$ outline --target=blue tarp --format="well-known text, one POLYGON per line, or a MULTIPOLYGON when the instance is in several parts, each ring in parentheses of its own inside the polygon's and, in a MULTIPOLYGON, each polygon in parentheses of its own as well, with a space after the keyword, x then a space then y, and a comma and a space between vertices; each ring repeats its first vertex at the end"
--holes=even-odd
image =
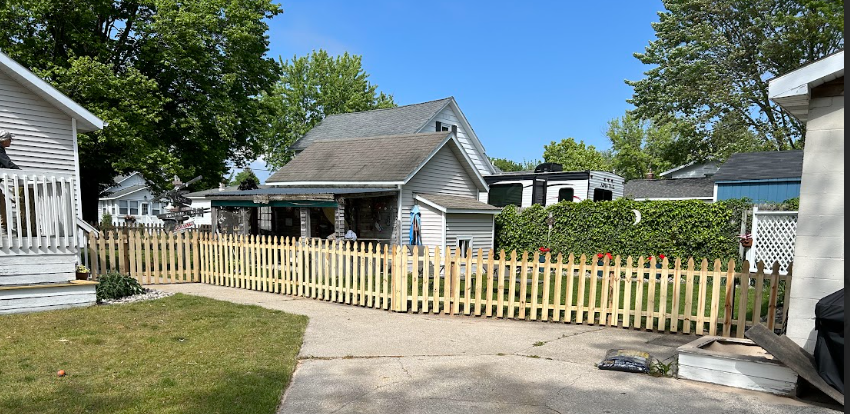
POLYGON ((409 245, 422 245, 421 234, 421 214, 418 206, 414 205, 410 213, 410 220, 409 245))

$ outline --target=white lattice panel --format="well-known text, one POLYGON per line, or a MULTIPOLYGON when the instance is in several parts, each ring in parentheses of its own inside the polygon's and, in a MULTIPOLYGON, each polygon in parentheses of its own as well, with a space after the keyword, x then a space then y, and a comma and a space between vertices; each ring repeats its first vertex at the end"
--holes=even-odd
POLYGON ((797 211, 758 211, 758 208, 753 208, 753 228, 751 233, 753 238, 753 245, 748 253, 747 257, 751 264, 751 271, 757 271, 757 264, 760 260, 765 263, 765 271, 769 272, 774 262, 780 262, 780 273, 786 274, 789 264, 793 262, 797 227, 797 211))

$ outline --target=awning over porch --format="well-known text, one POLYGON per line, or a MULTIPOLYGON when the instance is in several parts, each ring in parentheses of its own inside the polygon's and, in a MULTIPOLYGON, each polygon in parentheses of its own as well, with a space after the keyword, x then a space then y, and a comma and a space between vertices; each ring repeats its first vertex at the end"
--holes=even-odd
POLYGON ((395 188, 381 188, 373 187, 359 188, 337 187, 304 188, 299 187, 275 187, 241 191, 226 191, 208 195, 206 198, 211 200, 211 205, 215 207, 337 207, 335 196, 376 195, 382 193, 394 193, 399 191, 395 188))

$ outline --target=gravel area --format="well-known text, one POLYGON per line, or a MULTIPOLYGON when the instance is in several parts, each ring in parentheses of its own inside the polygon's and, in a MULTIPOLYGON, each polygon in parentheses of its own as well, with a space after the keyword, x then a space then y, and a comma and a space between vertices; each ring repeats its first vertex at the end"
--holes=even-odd
POLYGON ((171 292, 167 292, 151 289, 146 288, 142 294, 135 295, 113 300, 103 300, 100 304, 104 305, 115 304, 130 303, 142 301, 158 299, 171 296, 175 293, 171 292))

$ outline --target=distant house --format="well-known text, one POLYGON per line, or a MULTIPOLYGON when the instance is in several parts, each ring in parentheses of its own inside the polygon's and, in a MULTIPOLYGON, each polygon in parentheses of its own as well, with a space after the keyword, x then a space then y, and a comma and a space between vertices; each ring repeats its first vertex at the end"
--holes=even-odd
POLYGON ((799 197, 803 162, 803 151, 799 150, 792 151, 778 151, 743 153, 735 153, 722 165, 714 176, 715 188, 714 201, 730 199, 749 198, 755 203, 780 202, 799 197))
POLYGON ((144 177, 136 172, 123 176, 119 176, 114 179, 115 184, 104 191, 99 199, 98 210, 98 222, 102 222, 104 216, 109 214, 113 225, 133 224, 156 225, 164 223, 156 215, 162 213, 168 202, 155 196, 146 183, 144 177))
POLYGON ((633 179, 625 182, 624 197, 631 198, 638 201, 649 200, 699 200, 709 202, 713 202, 714 188, 714 179, 710 177, 696 178, 660 179, 633 179))
POLYGON ((0 169, 0 314, 44 310, 95 304, 95 282, 75 280, 75 270, 85 232, 94 229, 82 222, 79 177, 78 133, 97 131, 104 127, 103 121, 0 51, 0 128, 13 134, 12 144, 7 150, 8 156, 22 169, 0 169))
POLYGON ((712 177, 719 170, 720 163, 713 161, 707 161, 709 162, 699 163, 693 162, 670 169, 659 174, 662 178, 669 179, 696 178, 712 177))
POLYGON ((787 336, 808 351, 813 351, 817 334, 815 330, 815 304, 822 298, 845 287, 846 281, 844 262, 845 246, 844 213, 845 209, 844 130, 844 50, 769 81, 769 98, 801 121, 806 123, 805 149, 802 158, 802 175, 799 192, 800 199, 787 331, 787 336))
POLYGON ((389 245, 410 244, 411 212, 418 209, 421 244, 462 250, 493 247, 494 216, 501 210, 478 200, 486 199, 489 188, 482 175, 495 171, 477 137, 453 98, 438 100, 395 108, 329 116, 294 144, 295 158, 266 180, 266 187, 255 190, 213 192, 204 196, 212 202, 212 221, 218 232, 340 239, 356 235, 357 240, 389 245))
POLYGON ((494 206, 501 207, 512 205, 523 208, 536 204, 547 206, 563 201, 576 202, 585 200, 606 201, 617 199, 623 196, 624 182, 623 178, 613 173, 600 171, 562 171, 560 164, 544 163, 539 166, 533 171, 509 172, 486 176, 485 179, 490 187, 488 203, 494 206))
MULTIPOLYGON (((211 209, 211 200, 206 196, 215 195, 221 192, 228 191, 232 192, 239 189, 235 186, 226 186, 222 184, 217 188, 193 192, 184 195, 185 197, 192 201, 191 208, 195 209, 200 208, 211 209)), ((197 226, 206 225, 211 225, 212 221, 211 217, 211 213, 205 213, 203 216, 193 217, 192 220, 197 226)))

